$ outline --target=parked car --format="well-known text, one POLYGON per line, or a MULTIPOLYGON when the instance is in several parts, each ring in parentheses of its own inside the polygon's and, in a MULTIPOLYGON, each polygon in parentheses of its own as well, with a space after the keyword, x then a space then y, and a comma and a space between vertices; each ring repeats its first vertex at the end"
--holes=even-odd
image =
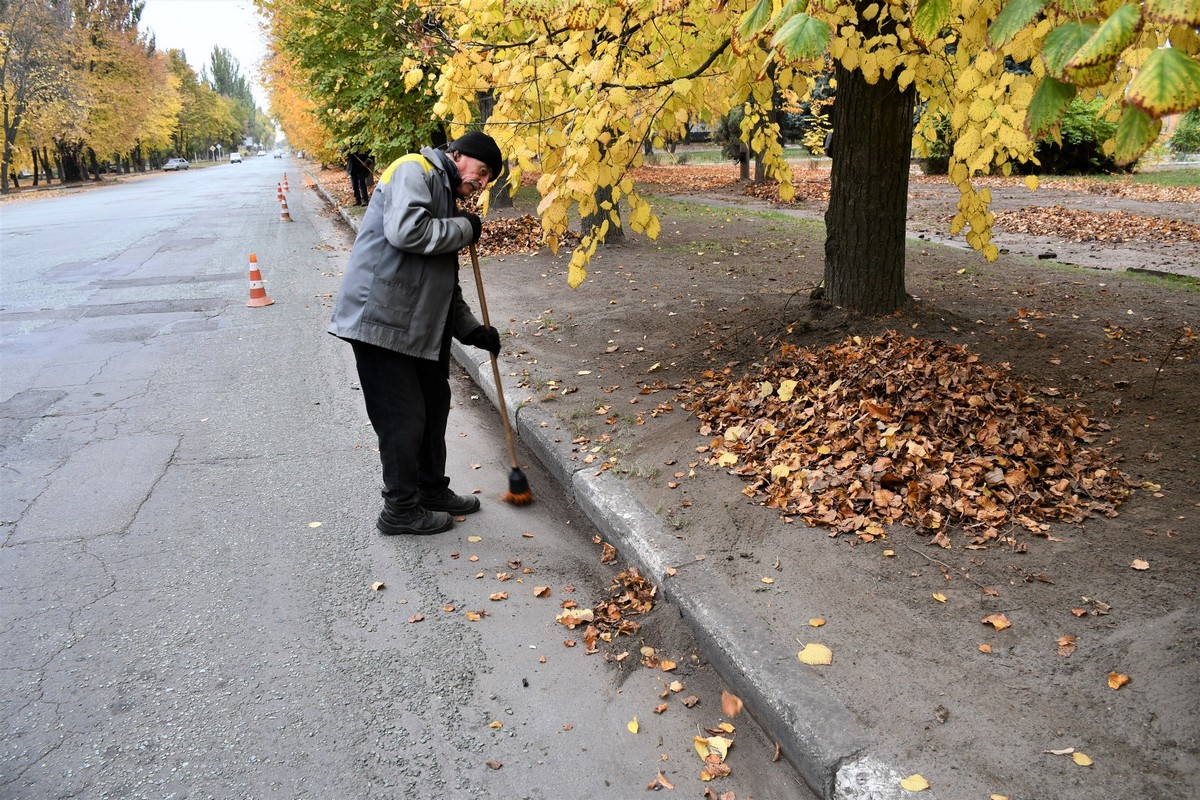
POLYGON ((283 155, 282 151, 278 150, 274 150, 273 153, 273 158, 279 159, 283 157, 283 155))
POLYGON ((229 157, 230 159, 230 163, 242 163, 242 156, 240 152, 235 151, 230 153, 229 157))
POLYGON ((183 158, 171 158, 162 166, 162 170, 167 171, 172 171, 185 170, 189 169, 189 162, 183 158))

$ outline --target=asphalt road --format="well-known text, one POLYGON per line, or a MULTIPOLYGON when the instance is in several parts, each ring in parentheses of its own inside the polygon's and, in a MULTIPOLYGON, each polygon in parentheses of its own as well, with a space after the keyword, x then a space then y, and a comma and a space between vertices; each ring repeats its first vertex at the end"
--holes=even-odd
POLYGON ((723 722, 720 679, 704 662, 675 610, 660 602, 642 633, 586 656, 581 635, 554 622, 564 599, 588 606, 602 598, 621 565, 601 565, 594 531, 531 463, 526 468, 538 502, 521 510, 501 503, 509 469, 499 416, 456 368, 449 437, 453 486, 482 496, 484 509, 437 538, 385 538, 373 529, 379 501, 376 444, 357 393, 350 348, 323 332, 352 234, 311 194, 290 162, 261 157, 0 205, 0 538, 0 798, 627 798, 643 796, 660 772, 680 798, 732 792, 742 800, 805 800, 811 796, 746 714, 736 717, 730 776, 703 784, 692 738, 723 722), (247 309, 249 257, 254 252, 274 306, 247 309), (643 645, 679 664, 671 673, 638 665, 643 645), (282 222, 275 189, 287 170, 290 223, 282 222))

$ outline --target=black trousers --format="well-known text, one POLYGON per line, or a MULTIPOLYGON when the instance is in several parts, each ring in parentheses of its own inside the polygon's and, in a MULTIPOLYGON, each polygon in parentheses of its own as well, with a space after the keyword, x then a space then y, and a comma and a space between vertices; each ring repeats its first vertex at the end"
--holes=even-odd
POLYGON ((360 173, 356 171, 351 171, 350 176, 351 182, 356 204, 365 205, 370 201, 370 190, 367 174, 360 173))
POLYGON ((366 343, 351 341, 368 416, 378 437, 384 487, 382 494, 386 502, 401 509, 418 505, 421 493, 434 494, 450 485, 446 470, 447 449, 445 439, 451 396, 449 381, 449 346, 442 348, 442 357, 435 361, 413 357, 366 343))

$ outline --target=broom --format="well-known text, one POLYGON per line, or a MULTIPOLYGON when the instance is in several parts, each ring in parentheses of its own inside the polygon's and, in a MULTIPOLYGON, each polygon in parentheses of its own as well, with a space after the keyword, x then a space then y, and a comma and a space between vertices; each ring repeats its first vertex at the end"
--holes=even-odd
MULTIPOLYGON (((496 355, 490 354, 498 405, 503 422, 512 469, 509 478, 509 491, 501 498, 505 502, 519 506, 529 504, 534 500, 526 477, 518 465, 513 435, 504 400, 500 374, 496 355)), ((469 247, 484 325, 490 325, 478 257, 474 242, 469 247)))

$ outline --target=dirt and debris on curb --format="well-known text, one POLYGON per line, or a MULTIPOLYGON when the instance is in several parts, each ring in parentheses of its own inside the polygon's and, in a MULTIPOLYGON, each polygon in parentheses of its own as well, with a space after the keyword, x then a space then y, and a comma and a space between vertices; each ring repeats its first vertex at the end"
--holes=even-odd
MULTIPOLYGON (((944 798, 1177 798, 1200 793, 1200 490, 1200 425, 1194 416, 1200 352, 1194 332, 1200 322, 1200 243, 1190 240, 1072 242, 1065 236, 1004 232, 996 238, 1006 252, 993 265, 960 248, 941 246, 954 198, 931 183, 915 182, 910 200, 910 228, 928 239, 909 244, 906 283, 915 305, 892 318, 864 318, 808 300, 822 276, 823 233, 818 198, 784 210, 745 194, 742 184, 692 177, 675 187, 660 179, 661 201, 662 235, 653 243, 637 237, 599 251, 580 290, 566 288, 567 254, 517 249, 484 260, 489 308, 506 341, 501 368, 523 386, 510 403, 539 404, 557 419, 582 468, 616 473, 698 559, 704 559, 759 618, 797 651, 813 641, 831 649, 832 665, 816 668, 830 690, 944 798), (894 334, 963 348, 1050 405, 1087 407, 1094 440, 1133 492, 1101 513, 1044 521, 1038 536, 1009 519, 983 540, 892 523, 870 539, 787 520, 728 466, 709 464, 713 439, 684 405, 705 371, 753 381, 781 345, 812 353, 847 340, 894 334), (1134 271, 1156 270, 1186 277, 1158 279, 1134 271)), ((996 190, 999 210, 1019 210, 1021 203, 1200 225, 1195 190, 1179 203, 1079 189, 1085 182, 1045 183, 1034 196, 1016 181, 996 190)), ((519 204, 490 214, 484 228, 533 213, 519 204)), ((817 176, 807 176, 807 197, 821 198, 817 176)))

